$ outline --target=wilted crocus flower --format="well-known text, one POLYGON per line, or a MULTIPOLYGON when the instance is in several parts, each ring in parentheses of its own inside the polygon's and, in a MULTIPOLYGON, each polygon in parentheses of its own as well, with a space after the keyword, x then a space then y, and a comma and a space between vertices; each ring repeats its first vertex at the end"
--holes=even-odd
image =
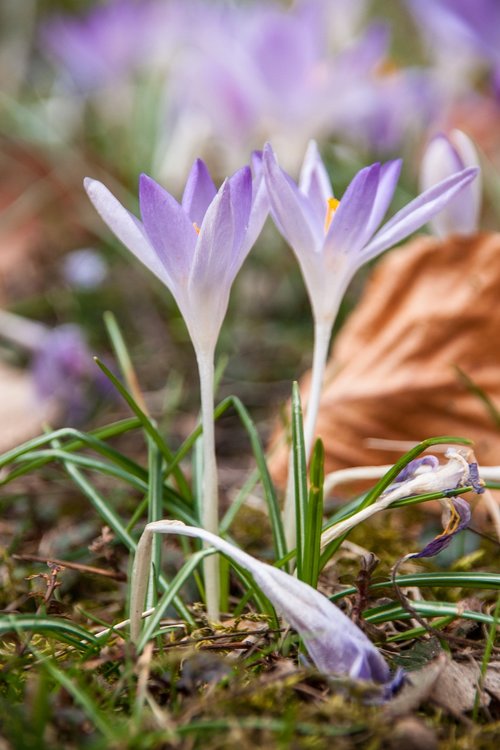
POLYGON ((461 487, 472 486, 475 492, 479 494, 484 491, 483 484, 479 477, 477 464, 471 451, 465 450, 448 449, 446 453, 447 460, 446 464, 440 464, 437 457, 429 455, 410 462, 391 485, 386 489, 374 503, 362 509, 353 515, 331 526, 321 536, 321 546, 323 547, 380 511, 388 508, 397 500, 419 495, 438 492, 443 494, 461 487))
POLYGON ((437 536, 433 539, 419 552, 406 555, 403 560, 416 558, 429 557, 437 555, 449 545, 455 535, 466 528, 470 524, 471 514, 470 506, 467 501, 460 497, 457 497, 446 501, 446 507, 448 511, 448 521, 442 533, 437 536))
MULTIPOLYGON (((444 134, 437 135, 429 143, 422 159, 420 174, 420 180, 421 190, 430 188, 440 181, 467 167, 479 167, 478 155, 474 145, 470 138, 462 131, 456 129, 451 131, 448 137, 444 134)), ((436 235, 443 237, 452 234, 472 234, 477 231, 479 218, 481 199, 481 180, 474 180, 452 200, 431 221, 432 228, 436 235)))
POLYGON ((280 614, 299 634, 313 662, 321 672, 382 683, 387 683, 390 678, 388 667, 382 656, 365 635, 349 618, 328 599, 309 585, 279 569, 262 562, 217 536, 199 528, 187 526, 179 522, 159 521, 147 524, 138 546, 132 574, 131 607, 131 639, 136 642, 139 636, 141 619, 151 563, 152 537, 154 533, 177 534, 200 539, 221 552, 249 572, 258 586, 280 614))
MULTIPOLYGON (((139 197, 142 222, 126 210, 102 183, 89 179, 85 179, 85 187, 92 202, 106 223, 127 248, 167 286, 175 298, 190 333, 197 359, 200 377, 204 456, 204 470, 202 511, 204 528, 213 532, 218 532, 217 478, 213 421, 214 353, 218 336, 227 308, 231 285, 243 262, 261 230, 268 210, 264 180, 257 160, 257 173, 253 181, 250 167, 241 168, 217 190, 204 162, 198 159, 194 164, 186 184, 181 204, 152 179, 144 175, 140 178, 139 197)), ((210 618, 218 618, 218 575, 215 560, 207 559, 205 569, 211 570, 206 574, 207 599, 210 618)))
MULTIPOLYGON (((473 168, 463 170, 449 177, 420 195, 392 217, 382 228, 378 229, 392 199, 401 169, 401 160, 391 161, 383 165, 377 163, 360 170, 349 185, 341 201, 334 198, 331 183, 315 142, 310 142, 297 185, 279 166, 272 148, 268 143, 264 150, 263 162, 272 215, 278 228, 294 251, 300 265, 312 307, 315 327, 315 338, 311 385, 304 428, 306 452, 309 457, 313 440, 329 343, 333 326, 342 298, 351 279, 360 267, 419 228, 438 212, 462 189, 473 180, 478 170, 473 168)), ((289 491, 285 505, 286 524, 289 529, 294 519, 292 497, 289 491)), ((289 531, 288 537, 291 542, 294 535, 289 531)))

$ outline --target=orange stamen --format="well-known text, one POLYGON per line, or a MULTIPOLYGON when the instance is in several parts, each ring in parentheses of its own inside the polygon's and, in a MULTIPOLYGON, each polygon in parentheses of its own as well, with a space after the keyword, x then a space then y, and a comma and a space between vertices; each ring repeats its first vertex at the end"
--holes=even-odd
POLYGON ((329 230, 333 217, 339 205, 340 201, 337 199, 332 197, 327 200, 327 205, 325 217, 324 228, 325 234, 329 230))
POLYGON ((200 228, 195 221, 193 224, 193 226, 195 230, 198 235, 200 234, 200 228))

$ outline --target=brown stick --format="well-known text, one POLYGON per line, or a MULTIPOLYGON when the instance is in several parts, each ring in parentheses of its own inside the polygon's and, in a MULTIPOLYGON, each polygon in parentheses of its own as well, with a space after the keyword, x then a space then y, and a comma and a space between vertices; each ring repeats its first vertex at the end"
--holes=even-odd
POLYGON ((83 564, 61 560, 56 558, 47 558, 34 555, 19 555, 15 554, 11 556, 16 560, 59 565, 66 568, 76 570, 83 573, 87 573, 101 576, 113 579, 119 581, 126 581, 126 575, 121 572, 116 572, 83 564))

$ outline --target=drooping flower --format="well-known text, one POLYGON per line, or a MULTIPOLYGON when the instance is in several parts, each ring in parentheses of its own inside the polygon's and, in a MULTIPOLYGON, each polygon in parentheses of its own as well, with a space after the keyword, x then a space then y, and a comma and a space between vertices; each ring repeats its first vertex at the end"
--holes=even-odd
POLYGON ((479 477, 477 464, 471 451, 451 448, 446 451, 447 462, 441 465, 436 456, 428 455, 411 461, 374 503, 360 510, 351 516, 331 526, 322 533, 321 544, 323 548, 333 540, 340 537, 361 522, 366 520, 380 511, 388 508, 398 500, 428 493, 447 493, 460 487, 472 486, 475 492, 479 494, 484 491, 483 483, 479 477))
POLYGON ((151 560, 152 537, 155 533, 183 535, 203 540, 251 573, 256 583, 278 612, 300 635, 307 650, 316 667, 323 673, 348 676, 352 678, 388 684, 390 678, 388 666, 380 653, 362 631, 339 609, 327 598, 307 584, 279 569, 258 560, 218 536, 201 529, 185 525, 179 522, 158 521, 147 524, 138 546, 132 577, 131 606, 131 637, 135 642, 138 638, 151 560))
MULTIPOLYGON (((87 178, 85 186, 91 200, 106 223, 131 252, 153 272, 171 291, 184 318, 194 346, 199 370, 203 435, 203 476, 201 507, 203 528, 213 532, 218 532, 218 489, 213 416, 214 402, 214 352, 220 329, 226 312, 232 283, 261 229, 268 212, 266 191, 259 159, 255 160, 256 175, 253 181, 250 167, 241 168, 217 190, 204 162, 198 159, 194 164, 186 184, 181 204, 152 179, 144 175, 140 179, 139 199, 142 221, 126 210, 102 183, 87 178)), ((216 558, 207 558, 204 562, 208 614, 212 620, 218 620, 218 568, 216 558)))
POLYGON ((454 536, 469 526, 471 515, 471 510, 468 502, 461 497, 457 497, 446 501, 446 507, 448 511, 448 520, 442 533, 438 535, 433 539, 419 552, 409 554, 405 556, 405 560, 410 559, 435 556, 448 547, 454 536))
MULTIPOLYGON (((448 136, 441 134, 434 137, 428 145, 421 162, 420 177, 421 188, 425 190, 432 187, 438 182, 467 167, 479 167, 478 155, 474 145, 470 138, 462 131, 455 129, 448 136)), ((453 199, 431 220, 432 229, 438 236, 443 237, 452 234, 472 234, 477 231, 479 218, 481 199, 481 180, 474 180, 453 199)))

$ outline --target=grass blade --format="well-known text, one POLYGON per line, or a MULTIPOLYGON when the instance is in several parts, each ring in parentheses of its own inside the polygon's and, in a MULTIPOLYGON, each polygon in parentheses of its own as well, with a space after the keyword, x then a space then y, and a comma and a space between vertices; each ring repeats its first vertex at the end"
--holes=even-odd
POLYGON ((320 568, 320 554, 323 514, 324 457, 324 447, 322 442, 319 438, 314 445, 310 467, 310 484, 306 520, 303 573, 305 581, 316 589, 320 568))
POLYGON ((307 506, 308 502, 307 483, 307 467, 304 437, 302 412, 299 385, 294 381, 292 389, 292 445, 296 523, 296 559, 297 575, 300 580, 304 580, 304 556, 307 542, 305 535, 307 520, 307 506))

